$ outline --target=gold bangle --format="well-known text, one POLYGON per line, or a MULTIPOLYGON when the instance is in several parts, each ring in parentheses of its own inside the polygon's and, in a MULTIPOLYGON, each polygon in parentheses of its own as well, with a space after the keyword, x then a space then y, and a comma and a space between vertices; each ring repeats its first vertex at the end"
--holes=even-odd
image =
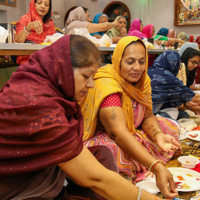
POLYGON ((160 160, 155 160, 151 165, 149 168, 150 173, 152 168, 157 162, 160 162, 160 160))
POLYGON ((157 162, 153 165, 151 169, 152 173, 154 173, 154 169, 158 163, 161 163, 162 165, 164 164, 160 161, 157 162))
POLYGON ((160 134, 164 134, 163 133, 162 131, 160 131, 153 133, 153 135, 152 137, 155 141, 155 137, 160 134))

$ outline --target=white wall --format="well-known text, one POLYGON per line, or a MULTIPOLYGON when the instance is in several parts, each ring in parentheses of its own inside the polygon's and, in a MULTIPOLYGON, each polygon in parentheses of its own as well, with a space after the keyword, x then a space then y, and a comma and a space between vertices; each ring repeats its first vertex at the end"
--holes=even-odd
MULTIPOLYGON (((140 18, 143 22, 145 26, 150 23, 154 24, 157 33, 160 28, 164 27, 168 28, 172 28, 179 33, 183 31, 189 34, 193 34, 195 37, 200 34, 200 25, 175 26, 173 26, 174 18, 174 0, 121 0, 121 2, 125 3, 129 9, 131 13, 131 21, 136 18, 140 18)), ((106 6, 113 1, 109 0, 95 0, 97 1, 91 0, 52 0, 52 10, 60 13, 61 17, 54 21, 57 26, 62 29, 64 26, 64 18, 65 14, 71 7, 76 6, 83 6, 88 8, 90 13, 91 19, 98 13, 103 11, 106 6)), ((17 7, 12 7, 0 5, 0 22, 5 22, 18 21, 20 17, 28 11, 28 7, 30 0, 17 0, 17 7)))
MULTIPOLYGON (((170 28, 174 29, 177 33, 178 34, 183 31, 190 35, 191 34, 193 34, 196 38, 196 36, 200 35, 200 25, 175 26, 173 25, 174 21, 174 0, 126 0, 120 1, 124 3, 125 3, 129 9, 131 13, 131 21, 132 21, 137 18, 141 19, 143 21, 144 25, 146 25, 150 23, 154 24, 155 28, 155 33, 157 33, 159 29, 163 27, 170 28)), ((99 0, 92 2, 94 1, 88 0, 75 0, 71 1, 67 0, 66 2, 65 0, 65 5, 66 11, 73 6, 77 5, 79 6, 83 6, 89 8, 91 19, 98 13, 103 11, 107 4, 111 3, 111 0, 99 0)))
POLYGON ((23 14, 27 12, 26 7, 26 0, 17 0, 17 6, 15 7, 8 6, 2 5, 0 5, 0 22, 11 22, 18 21, 23 14))

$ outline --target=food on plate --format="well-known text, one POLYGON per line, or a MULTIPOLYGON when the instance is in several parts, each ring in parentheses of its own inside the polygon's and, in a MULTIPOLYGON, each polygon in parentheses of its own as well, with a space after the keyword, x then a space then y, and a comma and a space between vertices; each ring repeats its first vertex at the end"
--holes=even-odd
POLYGON ((185 183, 182 185, 183 189, 190 189, 190 186, 185 183))
POLYGON ((190 137, 195 138, 199 135, 197 134, 191 135, 193 134, 188 134, 190 137))
POLYGON ((177 177, 180 181, 184 181, 185 179, 181 176, 177 176, 177 177))

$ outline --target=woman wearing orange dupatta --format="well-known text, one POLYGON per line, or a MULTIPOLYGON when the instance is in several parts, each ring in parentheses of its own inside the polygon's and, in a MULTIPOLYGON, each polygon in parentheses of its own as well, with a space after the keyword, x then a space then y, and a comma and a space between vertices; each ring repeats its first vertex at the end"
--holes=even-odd
MULTIPOLYGON (((44 42, 45 39, 47 35, 52 35, 55 33, 55 29, 53 20, 51 19, 52 13, 52 5, 51 0, 31 0, 30 4, 29 5, 29 12, 21 17, 19 21, 17 22, 16 27, 17 36, 16 38, 16 42, 21 43, 27 42, 29 41, 33 43, 37 43, 38 44, 44 42)), ((29 56, 18 56, 17 59, 17 64, 21 64, 27 61, 29 56)))
POLYGON ((116 164, 120 172, 125 174, 131 177, 133 181, 137 177, 139 181, 138 174, 147 172, 146 168, 155 173, 158 187, 166 197, 171 198, 177 194, 175 190, 174 183, 171 175, 167 169, 160 163, 160 159, 165 164, 173 155, 176 150, 180 149, 180 145, 178 141, 179 130, 176 124, 170 120, 163 118, 157 119, 152 112, 152 105, 150 79, 147 74, 148 64, 147 60, 148 56, 145 46, 140 38, 129 36, 121 39, 117 45, 113 54, 112 63, 98 69, 94 79, 94 88, 89 91, 87 97, 80 103, 82 112, 84 117, 84 142, 87 147, 104 145, 110 148, 114 155, 116 164), (168 182, 172 190, 168 191, 168 182))

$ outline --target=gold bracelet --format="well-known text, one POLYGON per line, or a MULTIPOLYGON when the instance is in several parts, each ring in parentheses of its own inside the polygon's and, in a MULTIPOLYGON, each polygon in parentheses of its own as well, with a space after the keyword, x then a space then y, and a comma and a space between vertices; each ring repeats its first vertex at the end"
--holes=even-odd
POLYGON ((155 135, 156 136, 160 134, 164 134, 163 133, 162 131, 158 131, 154 133, 153 134, 153 139, 155 139, 155 135))
POLYGON ((155 160, 151 165, 149 168, 150 173, 152 168, 157 162, 160 162, 160 160, 155 160))

